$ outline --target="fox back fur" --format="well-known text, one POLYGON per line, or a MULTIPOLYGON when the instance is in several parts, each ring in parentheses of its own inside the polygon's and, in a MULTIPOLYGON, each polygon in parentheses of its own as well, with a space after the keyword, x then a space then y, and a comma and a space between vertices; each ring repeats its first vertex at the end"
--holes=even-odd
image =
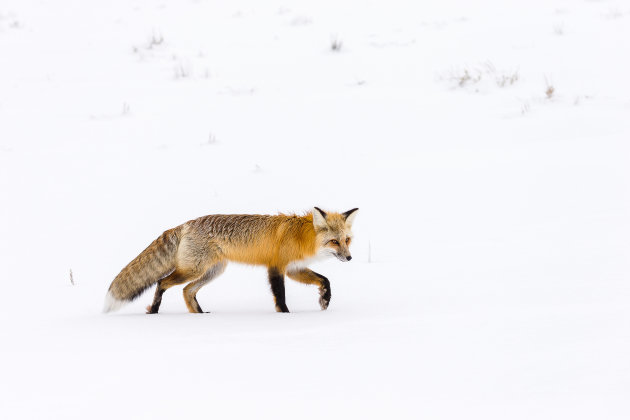
POLYGON ((284 275, 301 283, 317 285, 320 293, 320 305, 323 310, 327 308, 331 297, 330 284, 327 278, 307 268, 309 263, 319 258, 333 256, 342 261, 348 261, 352 258, 349 249, 352 238, 351 228, 358 208, 342 213, 326 212, 316 207, 304 216, 292 215, 210 215, 198 218, 166 231, 155 240, 120 272, 110 285, 105 301, 104 312, 115 310, 138 297, 148 288, 157 283, 153 303, 147 307, 147 313, 158 313, 163 293, 169 288, 179 284, 188 283, 182 292, 189 312, 203 313, 196 297, 198 290, 222 273, 229 261, 267 267, 269 280, 277 312, 289 312, 285 302, 284 275))

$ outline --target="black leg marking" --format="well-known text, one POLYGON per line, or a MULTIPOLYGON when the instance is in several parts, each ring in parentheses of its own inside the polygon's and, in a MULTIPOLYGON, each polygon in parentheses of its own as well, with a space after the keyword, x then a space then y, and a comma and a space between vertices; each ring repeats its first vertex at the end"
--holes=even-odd
POLYGON ((319 286, 320 298, 319 302, 322 310, 326 310, 329 305, 331 298, 331 288, 329 280, 324 276, 318 273, 313 272, 321 281, 321 285, 319 286))
POLYGON ((162 289, 162 285, 160 280, 157 285, 152 305, 147 308, 147 314, 153 314, 158 313, 160 305, 162 300, 162 296, 166 289, 162 289))
POLYGON ((196 309, 197 313, 210 313, 208 312, 204 312, 200 306, 200 305, 197 300, 196 295, 193 299, 193 302, 195 306, 195 311, 196 309))
POLYGON ((281 312, 289 312, 288 308, 286 304, 285 297, 284 275, 274 268, 270 268, 268 272, 269 276, 269 280, 272 292, 273 293, 276 305, 276 311, 281 312))

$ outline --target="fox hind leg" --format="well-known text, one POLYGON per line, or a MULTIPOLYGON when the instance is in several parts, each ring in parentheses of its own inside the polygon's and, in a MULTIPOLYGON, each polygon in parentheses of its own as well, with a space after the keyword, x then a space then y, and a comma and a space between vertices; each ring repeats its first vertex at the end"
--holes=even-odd
POLYGON ((301 283, 317 285, 319 288, 320 297, 319 302, 322 310, 326 310, 329 304, 331 297, 331 289, 329 280, 326 277, 307 268, 287 272, 287 276, 292 279, 301 283))
POLYGON ((190 276, 185 273, 176 270, 164 278, 158 281, 154 297, 152 304, 147 307, 147 314, 153 314, 158 313, 160 305, 162 300, 162 296, 166 290, 176 285, 184 283, 190 280, 190 276))
POLYGON ((224 260, 211 266, 211 268, 206 271, 200 279, 190 282, 183 290, 183 296, 189 312, 194 313, 204 313, 197 300, 196 295, 199 290, 215 278, 222 274, 228 264, 224 260))

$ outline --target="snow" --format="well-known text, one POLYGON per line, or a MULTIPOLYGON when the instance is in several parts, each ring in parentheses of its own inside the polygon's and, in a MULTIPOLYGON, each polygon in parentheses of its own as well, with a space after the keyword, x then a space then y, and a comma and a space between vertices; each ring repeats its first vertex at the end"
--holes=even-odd
POLYGON ((630 371, 630 164, 630 89, 628 49, 630 9, 624 1, 549 1, 335 2, 119 0, 104 2, 4 0, 0 5, 0 245, 4 287, 0 299, 0 417, 14 419, 169 419, 189 416, 227 418, 629 419, 630 371), (319 311, 317 289, 286 280, 289 314, 276 314, 264 269, 234 265, 198 293, 200 306, 211 314, 188 314, 179 287, 165 293, 159 315, 145 315, 152 291, 113 314, 101 314, 103 300, 114 275, 163 231, 203 214, 302 212, 313 207, 341 211, 357 207, 351 263, 329 259, 311 266, 331 280, 332 298, 328 311, 319 311))

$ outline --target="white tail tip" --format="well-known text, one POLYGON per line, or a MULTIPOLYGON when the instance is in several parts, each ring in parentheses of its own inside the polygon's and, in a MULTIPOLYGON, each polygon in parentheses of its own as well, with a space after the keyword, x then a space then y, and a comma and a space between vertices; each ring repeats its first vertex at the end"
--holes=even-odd
POLYGON ((105 313, 118 310, 119 309, 128 302, 126 301, 117 299, 112 295, 111 291, 108 291, 106 295, 103 310, 104 314, 105 313))

